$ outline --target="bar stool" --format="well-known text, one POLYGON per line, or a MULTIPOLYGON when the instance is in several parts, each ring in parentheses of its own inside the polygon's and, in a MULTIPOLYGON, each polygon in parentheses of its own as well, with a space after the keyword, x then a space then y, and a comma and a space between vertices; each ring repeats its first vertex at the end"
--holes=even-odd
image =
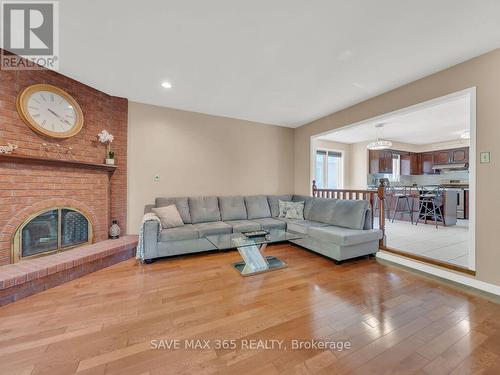
POLYGON ((444 216, 442 212, 441 207, 443 203, 443 188, 440 186, 438 186, 429 190, 422 187, 419 188, 419 200, 420 204, 419 211, 419 215, 415 225, 417 225, 420 220, 423 219, 425 224, 427 223, 427 218, 432 217, 435 223, 436 229, 438 228, 438 221, 443 223, 443 226, 446 226, 444 216))
POLYGON ((410 220, 413 225, 413 200, 411 206, 409 199, 411 196, 411 187, 407 187, 403 187, 403 192, 397 193, 393 187, 394 194, 393 192, 392 196, 396 199, 393 213, 391 222, 394 222, 395 217, 397 213, 403 214, 408 212, 410 215, 410 220), (399 207, 400 200, 404 201, 402 209, 397 208, 399 207))

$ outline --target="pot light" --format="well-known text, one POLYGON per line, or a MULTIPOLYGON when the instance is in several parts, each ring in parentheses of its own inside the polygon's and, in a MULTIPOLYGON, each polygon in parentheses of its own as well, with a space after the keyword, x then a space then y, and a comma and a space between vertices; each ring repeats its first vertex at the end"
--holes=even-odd
POLYGON ((388 149, 393 146, 391 141, 383 140, 379 138, 379 129, 382 129, 385 123, 375 124, 376 132, 376 140, 372 142, 371 142, 367 145, 367 149, 372 150, 381 150, 388 149))
POLYGON ((172 88, 172 84, 170 82, 166 81, 165 81, 161 83, 161 86, 164 88, 168 89, 172 88))

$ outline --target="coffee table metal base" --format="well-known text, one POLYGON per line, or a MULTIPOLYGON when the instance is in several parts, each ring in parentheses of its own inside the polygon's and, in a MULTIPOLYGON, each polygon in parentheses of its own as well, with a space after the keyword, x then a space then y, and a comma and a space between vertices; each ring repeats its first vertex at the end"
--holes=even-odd
POLYGON ((239 271, 242 276, 248 276, 288 267, 286 263, 278 258, 273 256, 265 256, 264 251, 266 247, 266 243, 259 246, 258 245, 238 247, 238 251, 243 259, 243 261, 232 264, 234 268, 239 271))

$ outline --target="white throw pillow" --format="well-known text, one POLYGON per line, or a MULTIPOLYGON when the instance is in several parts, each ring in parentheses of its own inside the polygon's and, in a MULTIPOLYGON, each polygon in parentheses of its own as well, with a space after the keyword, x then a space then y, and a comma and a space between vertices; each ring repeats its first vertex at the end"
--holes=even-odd
POLYGON ((304 220, 304 216, 303 214, 305 202, 303 201, 298 202, 288 201, 283 201, 279 200, 279 217, 282 218, 293 219, 304 220))
POLYGON ((166 229, 184 226, 184 223, 176 206, 174 205, 170 205, 168 206, 156 208, 152 208, 153 213, 157 215, 161 222, 163 228, 166 229))

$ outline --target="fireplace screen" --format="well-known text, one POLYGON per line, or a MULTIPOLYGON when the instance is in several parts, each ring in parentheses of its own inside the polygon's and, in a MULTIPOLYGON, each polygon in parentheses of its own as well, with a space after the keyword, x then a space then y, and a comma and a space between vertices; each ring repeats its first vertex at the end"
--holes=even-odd
POLYGON ((15 247, 17 242, 18 250, 14 249, 14 261, 19 260, 21 258, 60 251, 81 244, 90 242, 91 238, 91 226, 89 220, 81 213, 73 209, 67 208, 54 208, 43 212, 30 219, 21 226, 16 235, 14 242, 15 247))

